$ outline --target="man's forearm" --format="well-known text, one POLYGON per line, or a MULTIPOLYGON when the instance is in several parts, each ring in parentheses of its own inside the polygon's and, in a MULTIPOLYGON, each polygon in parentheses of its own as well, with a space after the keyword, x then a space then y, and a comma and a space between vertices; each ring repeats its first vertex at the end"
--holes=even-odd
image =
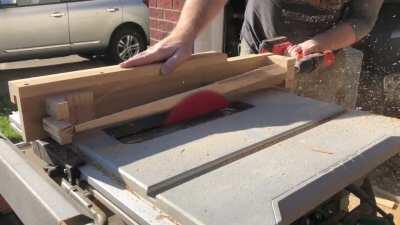
POLYGON ((178 35, 184 38, 188 38, 195 39, 200 32, 218 13, 224 6, 227 0, 186 0, 183 8, 182 13, 176 27, 170 35, 178 35))
POLYGON ((357 41, 357 38, 355 33, 351 25, 347 23, 341 23, 335 27, 325 32, 318 35, 311 39, 317 42, 316 51, 327 50, 335 50, 344 48, 349 46, 353 44, 357 41))
POLYGON ((334 50, 339 49, 350 46, 368 34, 372 29, 376 21, 379 12, 383 2, 383 0, 352 0, 350 7, 352 13, 341 23, 329 30, 325 32, 314 37, 311 41, 315 41, 319 43, 319 50, 334 50))

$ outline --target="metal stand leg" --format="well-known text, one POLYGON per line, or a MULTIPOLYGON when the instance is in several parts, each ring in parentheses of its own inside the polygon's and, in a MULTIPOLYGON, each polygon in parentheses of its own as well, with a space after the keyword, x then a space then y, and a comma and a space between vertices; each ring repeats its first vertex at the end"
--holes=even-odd
POLYGON ((385 213, 380 207, 378 207, 375 200, 375 196, 372 189, 372 186, 369 179, 367 177, 361 186, 354 184, 347 186, 346 190, 353 194, 360 199, 360 205, 346 216, 344 220, 351 221, 358 220, 362 216, 368 216, 375 217, 378 212, 388 224, 394 224, 393 219, 393 215, 385 213))

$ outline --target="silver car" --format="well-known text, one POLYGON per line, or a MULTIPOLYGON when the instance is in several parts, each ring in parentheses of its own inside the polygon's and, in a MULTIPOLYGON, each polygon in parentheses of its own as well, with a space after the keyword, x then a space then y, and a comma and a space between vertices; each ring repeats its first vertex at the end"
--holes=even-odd
POLYGON ((147 47, 149 38, 148 31, 148 8, 144 0, 0 0, 0 62, 39 58, 46 58, 73 54, 77 54, 88 58, 94 55, 104 55, 111 61, 116 63, 125 60, 143 50, 147 47))

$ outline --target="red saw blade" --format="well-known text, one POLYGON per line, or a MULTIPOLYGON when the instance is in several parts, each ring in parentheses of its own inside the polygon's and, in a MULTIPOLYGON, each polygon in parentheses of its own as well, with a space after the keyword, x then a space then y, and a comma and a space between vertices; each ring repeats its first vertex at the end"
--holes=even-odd
POLYGON ((224 108, 229 107, 230 103, 225 97, 217 93, 210 91, 200 91, 185 98, 178 104, 172 109, 164 123, 164 125, 169 125, 178 123, 190 120, 224 108))

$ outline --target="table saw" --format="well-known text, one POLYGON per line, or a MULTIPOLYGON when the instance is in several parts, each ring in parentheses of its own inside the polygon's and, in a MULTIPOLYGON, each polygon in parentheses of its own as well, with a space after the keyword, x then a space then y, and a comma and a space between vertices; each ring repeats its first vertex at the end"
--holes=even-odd
POLYGON ((298 96, 283 88, 264 89, 238 98, 231 106, 193 120, 167 127, 153 125, 151 129, 137 129, 158 118, 159 114, 101 129, 97 129, 77 134, 70 145, 62 146, 50 139, 40 139, 33 142, 34 153, 44 162, 47 173, 51 179, 34 169, 37 165, 32 165, 20 151, 5 140, 0 139, 0 177, 3 182, 0 186, 0 192, 13 208, 22 221, 27 225, 60 224, 105 224, 107 214, 115 214, 126 224, 155 225, 179 224, 186 225, 257 225, 261 224, 276 225, 294 224, 347 187, 362 180, 375 168, 400 151, 400 120, 358 111, 348 111, 339 106, 298 96))

